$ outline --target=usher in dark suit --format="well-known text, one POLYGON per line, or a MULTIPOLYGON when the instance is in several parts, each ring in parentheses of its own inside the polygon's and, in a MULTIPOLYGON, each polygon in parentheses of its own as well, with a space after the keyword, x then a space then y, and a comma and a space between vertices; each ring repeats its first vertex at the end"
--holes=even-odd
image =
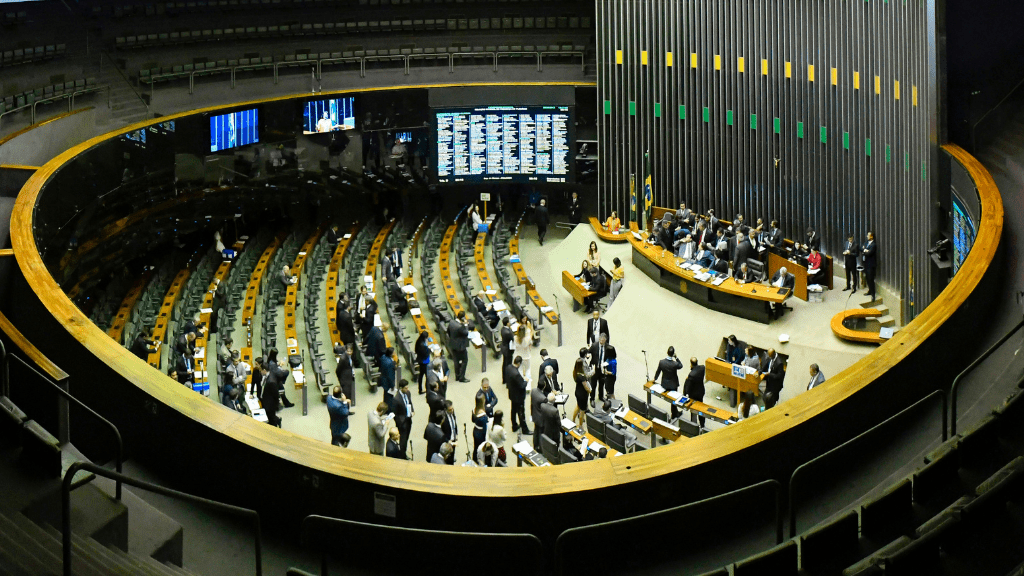
MULTIPOLYGON (((702 402, 705 394, 705 387, 704 383, 705 375, 705 366, 701 365, 697 365, 691 369, 684 383, 684 394, 688 397, 702 402)), ((703 427, 705 423, 705 418, 700 415, 699 420, 700 426, 703 427)))

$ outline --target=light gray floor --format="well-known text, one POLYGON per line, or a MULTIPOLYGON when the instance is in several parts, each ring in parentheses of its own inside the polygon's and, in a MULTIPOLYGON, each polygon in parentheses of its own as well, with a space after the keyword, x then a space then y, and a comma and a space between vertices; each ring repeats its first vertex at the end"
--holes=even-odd
MULTIPOLYGON (((615 396, 624 400, 628 392, 642 397, 646 371, 643 350, 648 350, 647 359, 651 376, 669 344, 684 361, 694 355, 701 363, 717 353, 722 337, 734 333, 740 339, 765 348, 773 346, 790 357, 789 370, 781 397, 783 402, 804 391, 808 380, 807 365, 817 362, 827 377, 837 375, 875 347, 841 341, 832 334, 828 323, 834 314, 868 299, 837 290, 827 293, 823 303, 807 303, 793 298, 793 311, 769 326, 708 310, 662 288, 631 264, 629 244, 600 244, 602 261, 607 267, 617 255, 624 263, 627 281, 615 304, 607 312, 612 344, 616 346, 620 366, 615 396), (777 338, 784 333, 790 336, 790 342, 781 345, 777 338)), ((561 309, 563 325, 563 347, 557 347, 557 327, 545 325, 540 344, 561 362, 563 380, 567 380, 579 348, 585 344, 585 313, 572 313, 572 300, 561 287, 561 270, 574 267, 596 236, 590 228, 582 225, 571 233, 553 227, 543 248, 538 245, 534 227, 524 227, 520 245, 522 258, 545 300, 561 309)), ((486 373, 481 371, 480 353, 471 350, 467 374, 471 383, 450 382, 448 398, 454 402, 458 420, 468 424, 481 378, 489 378, 499 398, 499 406, 506 414, 507 452, 515 440, 508 423, 509 404, 506 391, 501 384, 500 361, 488 357, 486 373)), ((309 414, 303 417, 299 406, 281 411, 284 429, 329 443, 328 415, 315 390, 310 389, 309 414)), ((367 414, 381 398, 380 390, 372 395, 361 372, 357 374, 358 404, 350 420, 351 450, 367 451, 367 414)), ((427 420, 425 397, 416 394, 414 382, 411 386, 415 410, 411 440, 413 459, 425 460, 425 442, 422 437, 427 420)), ((716 407, 728 408, 727 388, 709 383, 705 401, 716 407)), ((288 395, 298 404, 299 396, 289 380, 288 395)), ((407 334, 415 334, 410 318, 403 321, 407 334)), ((539 362, 539 348, 533 350, 534 373, 539 362)), ((460 461, 467 459, 464 445, 456 452, 460 461)), ((333 383, 333 356, 326 363, 333 383)), ((470 268, 474 287, 479 285, 474 268, 470 268)), ((326 333, 326 321, 321 313, 322 333, 326 333)), ((414 275, 416 286, 421 286, 418 270, 414 275)), ((488 254, 488 271, 495 277, 488 254)), ((719 426, 709 421, 709 429, 719 426)), ((305 328, 300 325, 300 340, 305 328)), ((574 409, 573 400, 566 408, 574 409)))

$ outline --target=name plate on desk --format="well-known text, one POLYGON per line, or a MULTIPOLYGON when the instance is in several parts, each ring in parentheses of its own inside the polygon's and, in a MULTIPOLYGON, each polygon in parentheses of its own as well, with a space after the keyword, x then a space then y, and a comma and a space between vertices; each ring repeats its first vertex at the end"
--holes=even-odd
POLYGON ((731 366, 732 376, 738 378, 742 379, 746 377, 747 372, 745 366, 737 364, 732 364, 731 366))

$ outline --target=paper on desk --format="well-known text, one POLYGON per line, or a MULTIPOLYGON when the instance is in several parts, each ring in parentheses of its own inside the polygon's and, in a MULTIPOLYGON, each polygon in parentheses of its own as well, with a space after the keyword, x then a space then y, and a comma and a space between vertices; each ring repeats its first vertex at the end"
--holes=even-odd
POLYGON ((350 234, 345 234, 343 237, 343 239, 350 239, 352 236, 352 234, 348 233, 350 234))
POLYGON ((498 312, 503 311, 507 309, 507 307, 504 302, 500 300, 495 300, 492 304, 493 309, 498 312))
POLYGON ((268 422, 268 419, 266 415, 265 410, 263 408, 253 411, 253 418, 258 421, 263 422, 268 422))
POLYGON ((418 291, 417 290, 414 285, 409 284, 402 286, 402 291, 407 294, 414 294, 418 291))
POLYGON ((561 425, 564 430, 571 430, 575 427, 575 423, 569 419, 563 418, 561 421, 561 425))
POLYGON ((546 313, 551 311, 554 309, 550 306, 542 306, 540 309, 542 313, 546 313))
POLYGON ((651 391, 658 394, 662 394, 666 391, 665 390, 660 384, 656 383, 649 387, 651 391))
POLYGON ((293 338, 287 338, 286 343, 287 347, 291 348, 293 347, 297 347, 297 339, 293 338))
POLYGON ((369 275, 364 275, 363 279, 365 283, 369 284, 367 285, 372 285, 372 284, 374 280, 373 276, 369 275))
POLYGON ((382 327, 382 322, 379 314, 375 314, 374 317, 374 326, 378 327, 382 327))
POLYGON ((477 347, 481 347, 485 345, 485 344, 479 332, 474 331, 469 334, 469 339, 472 344, 477 347))
POLYGON ((533 451, 533 447, 531 445, 528 441, 524 441, 516 443, 512 447, 513 451, 517 453, 524 454, 528 454, 533 451))
POLYGON ((725 281, 725 277, 720 277, 711 282, 713 283, 712 284, 716 286, 720 285, 725 281))
POLYGON ((201 358, 205 357, 205 348, 203 347, 197 347, 194 352, 194 358, 201 358))
POLYGON ((305 251, 301 251, 297 254, 300 256, 305 256, 306 254, 306 252, 305 251))
POLYGON ((670 391, 666 392, 666 395, 674 400, 678 400, 682 398, 683 394, 677 390, 673 390, 675 391, 670 391))
POLYGON ((489 296, 493 296, 493 295, 497 294, 497 291, 493 289, 490 289, 485 291, 485 294, 489 296))
POLYGON ((410 314, 414 316, 418 316, 421 315, 421 309, 417 307, 415 308, 411 308, 409 312, 410 312, 410 314))
POLYGON ((213 311, 213 309, 211 308, 203 308, 200 310, 201 314, 211 314, 213 311))
POLYGON ((304 384, 304 373, 300 370, 293 370, 292 373, 295 383, 300 384, 304 384))
POLYGON ((514 254, 510 256, 510 262, 513 263, 520 263, 521 261, 520 257, 518 254, 514 254))

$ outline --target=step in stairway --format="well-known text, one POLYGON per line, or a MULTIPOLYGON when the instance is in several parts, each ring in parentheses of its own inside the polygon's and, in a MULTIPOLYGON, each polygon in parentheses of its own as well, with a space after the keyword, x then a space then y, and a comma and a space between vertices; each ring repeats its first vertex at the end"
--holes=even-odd
POLYGON ((866 318, 866 322, 875 322, 881 327, 892 327, 897 331, 895 318, 890 314, 888 306, 884 304, 882 298, 876 297, 875 299, 863 302, 860 306, 866 309, 875 309, 883 314, 877 317, 866 318))

